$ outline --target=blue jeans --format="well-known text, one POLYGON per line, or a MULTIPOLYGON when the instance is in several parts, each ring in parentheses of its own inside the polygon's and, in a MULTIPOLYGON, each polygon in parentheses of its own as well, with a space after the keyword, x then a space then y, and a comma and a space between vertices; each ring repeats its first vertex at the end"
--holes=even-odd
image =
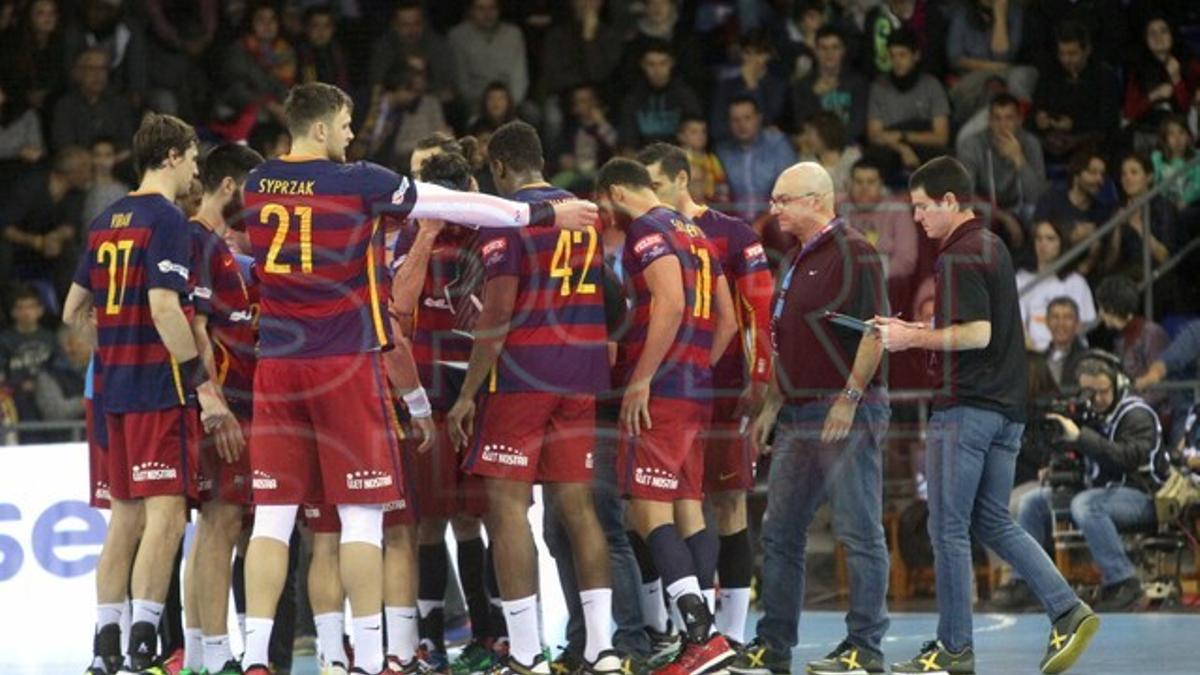
POLYGON ((1014 478, 1015 465, 1024 424, 1011 421, 1000 413, 968 406, 957 406, 934 412, 929 421, 926 457, 929 500, 928 528, 935 559, 935 581, 939 618, 937 637, 947 649, 957 651, 972 645, 972 603, 971 592, 972 566, 970 536, 971 532, 1026 580, 1052 621, 1071 609, 1080 601, 1056 568, 1042 546, 1012 520, 1008 505, 1014 478))
POLYGON ((848 438, 836 444, 821 443, 820 434, 829 406, 829 401, 783 407, 778 418, 768 481, 768 505, 762 532, 764 561, 761 599, 765 613, 757 626, 757 636, 773 649, 789 650, 795 645, 804 596, 807 531, 819 506, 828 498, 832 506, 834 531, 847 550, 850 608, 846 618, 849 641, 861 648, 881 652, 881 641, 889 625, 886 605, 889 559, 882 522, 882 468, 881 445, 891 413, 885 399, 859 403, 848 438))
MULTIPOLYGON (((647 657, 650 647, 640 607, 641 574, 626 533, 625 508, 616 480, 617 437, 615 428, 602 423, 598 428, 596 445, 593 455, 593 500, 598 518, 608 545, 613 596, 612 602, 613 618, 617 627, 613 637, 613 646, 624 654, 647 657)), ((547 491, 543 522, 545 543, 555 561, 568 612, 566 652, 582 655, 586 639, 586 631, 581 607, 572 551, 567 530, 560 519, 554 516, 556 510, 547 491)))
MULTIPOLYGON (((1103 585, 1120 583, 1136 576, 1136 569, 1125 553, 1119 532, 1139 529, 1154 525, 1156 518, 1152 497, 1146 493, 1126 486, 1113 486, 1085 490, 1071 498, 1070 507, 1072 521, 1081 531, 1100 571, 1103 585)), ((1052 531, 1051 488, 1040 488, 1025 495, 1019 504, 1017 518, 1022 527, 1044 546, 1050 546, 1052 531)), ((1020 579, 1019 574, 1013 574, 1014 579, 1020 579)))

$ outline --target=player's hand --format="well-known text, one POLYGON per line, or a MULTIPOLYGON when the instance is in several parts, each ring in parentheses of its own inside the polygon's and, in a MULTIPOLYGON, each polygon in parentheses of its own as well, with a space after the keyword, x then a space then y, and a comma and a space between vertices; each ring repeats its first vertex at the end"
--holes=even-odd
POLYGON ((765 401, 769 383, 756 381, 751 383, 751 385, 745 389, 739 399, 734 416, 738 418, 748 418, 752 420, 756 418, 762 410, 765 401))
POLYGON ((771 450, 768 441, 775 424, 779 409, 768 405, 760 413, 754 421, 751 428, 751 434, 752 446, 757 456, 770 454, 771 450))
POLYGON ((584 230, 590 226, 595 226, 599 215, 599 210, 596 204, 582 200, 570 200, 551 204, 554 211, 555 225, 560 228, 571 230, 584 230))
POLYGON ((236 461, 244 447, 245 441, 239 425, 215 386, 211 381, 206 381, 197 388, 197 396, 201 409, 201 420, 205 433, 213 437, 218 454, 222 459, 228 462, 236 461))
POLYGON ((473 432, 473 428, 476 411, 476 405, 473 399, 460 398, 456 402, 447 416, 447 424, 451 441, 456 448, 462 448, 466 446, 473 432))
POLYGON ((838 396, 830 408, 825 419, 820 439, 824 443, 833 443, 842 441, 847 437, 852 426, 857 404, 854 400, 846 396, 838 396))
POLYGON ((412 428, 421 440, 416 450, 421 453, 427 452, 433 445, 436 439, 436 430, 431 416, 416 418, 411 419, 412 428))
POLYGON ((643 429, 652 429, 652 422, 649 410, 649 383, 636 386, 631 385, 626 391, 623 397, 620 412, 620 420, 625 429, 633 436, 638 436, 643 429))
POLYGON ((232 464, 238 461, 245 449, 245 441, 241 426, 233 416, 225 419, 222 423, 212 434, 218 455, 226 464, 232 464))

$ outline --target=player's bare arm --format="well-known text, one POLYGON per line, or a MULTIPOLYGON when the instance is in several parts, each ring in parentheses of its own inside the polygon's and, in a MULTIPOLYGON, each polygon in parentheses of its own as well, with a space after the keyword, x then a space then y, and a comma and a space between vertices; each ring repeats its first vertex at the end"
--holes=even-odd
POLYGON ((493 278, 486 283, 484 291, 484 304, 475 325, 473 346, 464 383, 457 400, 448 416, 448 424, 453 444, 464 448, 473 433, 476 397, 485 380, 493 369, 503 348, 516 300, 518 289, 518 277, 505 275, 493 278))
POLYGON ((715 309, 713 339, 709 360, 710 366, 715 365, 720 359, 737 333, 738 329, 734 303, 732 293, 722 273, 713 285, 715 290, 715 309))
MULTIPOLYGON (((417 452, 426 452, 435 442, 435 430, 428 398, 421 384, 409 341, 402 337, 397 337, 392 350, 384 351, 383 360, 395 395, 404 399, 409 412, 413 429, 420 438, 417 452)), ((393 334, 399 336, 400 323, 396 318, 391 317, 393 334)))
MULTIPOLYGON (((181 307, 178 293, 170 289, 150 288, 149 297, 151 317, 157 331, 169 353, 176 363, 183 364, 199 357, 191 327, 181 307)), ((213 432, 219 452, 224 456, 235 451, 240 453, 245 441, 240 434, 229 434, 225 421, 233 419, 233 415, 221 397, 212 379, 206 377, 196 388, 201 410, 201 418, 206 431, 213 432)))
POLYGON ((92 316, 93 297, 91 291, 77 283, 72 283, 64 303, 62 319, 65 324, 87 336, 90 345, 95 349, 96 343, 96 334, 92 316))
POLYGON ((742 310, 744 333, 744 354, 748 355, 747 362, 751 382, 739 400, 739 415, 754 420, 761 411, 771 382, 772 349, 770 339, 770 304, 774 289, 774 279, 768 270, 759 270, 741 276, 736 280, 737 290, 735 302, 742 310))
POLYGON ((649 411, 649 401, 651 380, 673 345, 684 315, 686 301, 683 286, 682 266, 676 256, 664 256, 651 263, 643 272, 647 287, 652 299, 653 310, 650 315, 644 347, 630 377, 621 405, 620 420, 633 435, 638 435, 643 427, 648 429, 652 427, 649 411))
MULTIPOLYGON (((201 363, 210 382, 220 382, 217 373, 215 357, 210 336, 208 332, 208 315, 197 313, 191 320, 192 333, 201 363)), ((240 455, 241 450, 237 445, 223 444, 217 444, 217 451, 222 460, 228 463, 236 462, 240 455)), ((221 434, 228 437, 235 436, 242 438, 241 428, 236 420, 231 416, 221 424, 221 434)), ((224 405, 228 406, 220 387, 215 388, 224 405)))
POLYGON ((413 331, 413 318, 425 278, 428 272, 429 263, 434 244, 442 228, 424 225, 436 221, 422 220, 412 246, 397 269, 392 285, 392 298, 389 310, 397 322, 394 327, 401 329, 395 334, 410 337, 413 331))

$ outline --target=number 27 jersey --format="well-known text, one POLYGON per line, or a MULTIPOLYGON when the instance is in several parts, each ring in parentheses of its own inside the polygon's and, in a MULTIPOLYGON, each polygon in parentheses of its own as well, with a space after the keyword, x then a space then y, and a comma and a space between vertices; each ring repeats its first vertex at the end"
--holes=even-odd
POLYGON ((104 365, 104 404, 107 413, 146 412, 185 405, 187 392, 179 371, 157 331, 151 316, 149 294, 151 288, 165 289, 179 293, 187 313, 192 309, 184 300, 189 290, 189 270, 191 242, 188 224, 182 212, 162 195, 155 193, 135 193, 119 199, 92 222, 87 233, 87 248, 77 267, 73 282, 92 291, 96 319, 99 359, 104 365))

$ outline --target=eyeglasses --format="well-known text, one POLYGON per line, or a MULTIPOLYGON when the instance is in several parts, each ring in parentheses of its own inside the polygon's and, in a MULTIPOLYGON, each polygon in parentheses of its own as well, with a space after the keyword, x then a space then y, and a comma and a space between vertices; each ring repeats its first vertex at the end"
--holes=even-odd
POLYGON ((768 199, 769 207, 773 209, 781 210, 787 207, 790 203, 811 197, 821 196, 825 193, 819 192, 807 192, 797 195, 789 195, 785 194, 777 195, 773 195, 768 199))

